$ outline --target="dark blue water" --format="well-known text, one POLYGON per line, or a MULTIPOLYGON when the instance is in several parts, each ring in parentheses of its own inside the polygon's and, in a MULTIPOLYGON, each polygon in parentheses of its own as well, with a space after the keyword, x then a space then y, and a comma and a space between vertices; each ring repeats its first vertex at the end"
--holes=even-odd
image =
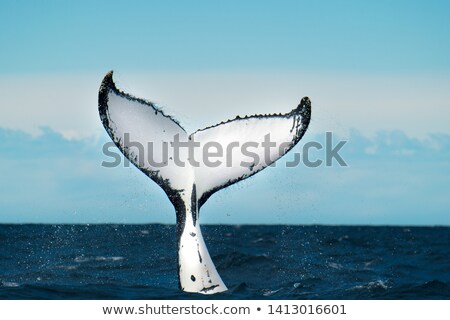
POLYGON ((232 299, 450 299, 450 227, 352 227, 330 226, 203 226, 203 232, 208 248, 220 274, 230 290, 226 293, 210 296, 184 293, 178 290, 175 226, 161 225, 0 225, 0 299, 195 299, 199 298, 232 299))

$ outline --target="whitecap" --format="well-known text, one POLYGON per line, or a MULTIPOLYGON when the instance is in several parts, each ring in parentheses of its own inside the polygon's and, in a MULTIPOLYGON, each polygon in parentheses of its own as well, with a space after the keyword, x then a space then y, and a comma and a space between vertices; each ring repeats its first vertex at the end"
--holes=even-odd
POLYGON ((281 290, 282 288, 275 290, 267 290, 262 294, 265 296, 271 296, 275 294, 281 290))
POLYGON ((329 263, 328 262, 328 266, 332 268, 337 269, 339 270, 343 268, 343 266, 341 264, 333 262, 329 263))
POLYGON ((90 259, 86 257, 82 256, 79 256, 75 257, 74 261, 78 263, 88 262, 90 259))
POLYGON ((67 265, 63 265, 59 266, 56 266, 57 269, 72 270, 74 270, 78 268, 78 266, 69 265, 65 266, 67 265))
POLYGON ((124 258, 120 256, 114 256, 110 257, 98 256, 99 257, 95 257, 95 261, 114 261, 112 262, 123 260, 124 258))
POLYGON ((119 261, 124 259, 124 257, 119 256, 115 256, 107 257, 103 256, 91 257, 79 256, 74 259, 75 262, 80 263, 88 262, 93 261, 101 262, 106 261, 112 261, 114 262, 119 261))
POLYGON ((2 286, 7 287, 18 287, 21 285, 15 282, 2 282, 2 286))
POLYGON ((258 243, 265 241, 264 240, 264 238, 259 238, 253 241, 251 242, 255 244, 258 243))
POLYGON ((385 290, 389 288, 387 281, 379 280, 375 280, 377 281, 372 281, 368 283, 363 285, 359 285, 352 288, 349 290, 355 290, 366 289, 370 290, 380 288, 385 290))

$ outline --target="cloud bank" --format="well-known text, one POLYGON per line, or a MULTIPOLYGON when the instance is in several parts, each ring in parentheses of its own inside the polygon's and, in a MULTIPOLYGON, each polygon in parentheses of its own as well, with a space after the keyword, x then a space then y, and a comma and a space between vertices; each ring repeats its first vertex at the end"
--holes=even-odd
MULTIPOLYGON (((272 223, 281 224, 387 224, 414 225, 450 225, 448 190, 450 186, 450 135, 444 134, 431 135, 425 140, 412 138, 400 131, 386 131, 377 133, 373 138, 367 138, 358 131, 354 130, 348 134, 348 142, 341 153, 350 167, 330 167, 308 168, 304 166, 285 168, 282 163, 293 158, 292 152, 279 162, 276 168, 269 168, 250 179, 231 187, 212 197, 202 209, 201 218, 205 223, 256 224, 272 223)), ((96 139, 66 139, 59 133, 47 128, 41 128, 41 135, 36 136, 17 130, 0 129, 0 164, 3 169, 0 199, 0 223, 173 223, 175 219, 173 208, 160 188, 134 167, 103 168, 100 163, 107 158, 101 152, 101 145, 109 139, 104 133, 96 139)), ((306 133, 302 143, 313 140, 322 141, 325 134, 306 133)), ((319 151, 311 157, 321 157, 319 151)), ((300 151, 301 144, 292 151, 300 151)))

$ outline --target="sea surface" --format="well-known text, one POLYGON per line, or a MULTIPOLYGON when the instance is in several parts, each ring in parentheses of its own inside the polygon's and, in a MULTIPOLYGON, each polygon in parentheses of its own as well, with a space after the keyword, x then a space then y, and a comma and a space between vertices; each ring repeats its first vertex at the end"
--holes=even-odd
POLYGON ((185 293, 178 290, 175 226, 151 224, 147 225, 0 225, 0 299, 258 299, 450 299, 450 227, 376 227, 334 226, 261 226, 257 225, 241 226, 202 226, 203 234, 213 260, 221 276, 229 288, 228 292, 211 296, 185 293))

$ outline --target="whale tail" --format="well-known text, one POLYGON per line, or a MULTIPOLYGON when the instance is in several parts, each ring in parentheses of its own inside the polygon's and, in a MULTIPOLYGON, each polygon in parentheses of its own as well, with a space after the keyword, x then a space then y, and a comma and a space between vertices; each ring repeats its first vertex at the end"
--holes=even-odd
POLYGON ((232 184, 250 177, 273 163, 295 146, 305 133, 310 121, 311 111, 311 103, 307 97, 303 98, 298 107, 285 114, 255 115, 235 118, 197 131, 189 135, 173 117, 167 115, 152 103, 125 93, 116 88, 111 70, 104 78, 99 89, 99 112, 103 125, 113 141, 120 150, 134 165, 162 188, 175 208, 177 220, 179 282, 181 290, 207 294, 221 292, 227 290, 216 269, 209 254, 202 236, 198 220, 199 210, 212 194, 232 184), (214 160, 209 158, 214 150, 214 160))

